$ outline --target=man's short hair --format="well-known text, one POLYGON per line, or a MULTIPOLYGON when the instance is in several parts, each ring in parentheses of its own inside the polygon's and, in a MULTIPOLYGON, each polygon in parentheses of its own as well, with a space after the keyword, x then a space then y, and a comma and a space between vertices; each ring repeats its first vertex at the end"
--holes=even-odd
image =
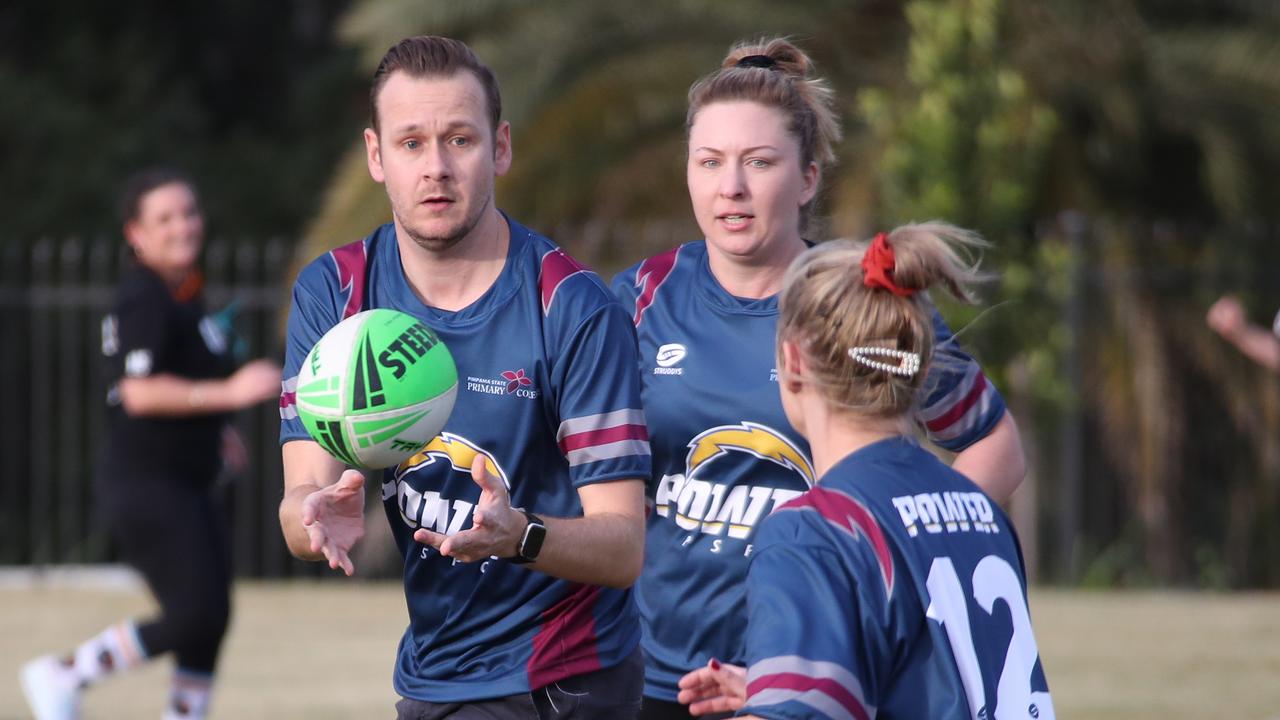
POLYGON ((462 70, 470 71, 479 81, 484 90, 487 102, 491 124, 491 132, 496 132, 501 116, 501 101, 499 87, 493 71, 463 42, 449 38, 437 36, 417 36, 404 39, 389 49, 382 59, 373 76, 370 92, 370 107, 372 127, 375 131, 379 131, 377 99, 382 87, 393 72, 400 71, 413 78, 450 76, 462 70))

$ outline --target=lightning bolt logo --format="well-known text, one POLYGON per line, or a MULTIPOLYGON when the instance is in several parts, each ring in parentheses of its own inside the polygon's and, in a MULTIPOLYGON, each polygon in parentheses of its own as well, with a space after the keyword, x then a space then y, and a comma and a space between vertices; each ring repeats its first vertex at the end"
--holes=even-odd
POLYGON ((815 482, 814 472, 810 462, 803 452, 784 437, 769 427, 747 421, 737 425, 718 426, 705 431, 694 438, 688 445, 690 449, 686 459, 686 477, 692 478, 699 469, 731 451, 745 452, 756 457, 795 471, 802 476, 811 488, 815 482))
POLYGON ((482 455, 485 459, 485 466, 490 475, 500 478, 509 491, 511 487, 507 476, 495 460, 492 454, 466 439, 453 433, 443 432, 428 443, 422 450, 405 461, 398 467, 395 474, 397 481, 407 474, 440 460, 449 462, 453 470, 470 474, 472 466, 477 455, 482 455))

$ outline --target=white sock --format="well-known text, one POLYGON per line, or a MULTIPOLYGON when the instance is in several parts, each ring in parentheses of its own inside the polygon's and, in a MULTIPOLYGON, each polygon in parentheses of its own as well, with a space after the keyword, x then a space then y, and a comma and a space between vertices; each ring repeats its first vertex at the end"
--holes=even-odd
POLYGON ((207 714, 212 690, 213 678, 211 674, 180 669, 175 671, 171 684, 169 700, 162 720, 203 720, 207 714))
POLYGON ((74 653, 74 669, 83 683, 93 683, 105 677, 140 665, 146 658, 146 654, 138 637, 136 627, 133 622, 127 620, 107 628, 98 635, 81 644, 74 653))

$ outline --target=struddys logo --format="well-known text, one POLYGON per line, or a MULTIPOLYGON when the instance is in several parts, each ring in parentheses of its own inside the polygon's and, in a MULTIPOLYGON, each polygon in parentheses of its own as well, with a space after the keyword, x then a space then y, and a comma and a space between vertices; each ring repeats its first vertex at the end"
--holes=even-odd
POLYGON ((533 379, 528 376, 524 368, 509 370, 500 373, 500 378, 486 378, 474 376, 466 376, 466 387, 468 391, 491 395, 511 395, 527 399, 536 399, 539 395, 539 391, 534 385, 533 379))
MULTIPOLYGON (((775 508, 804 492, 794 486, 813 487, 815 480, 812 465, 804 452, 782 434, 765 425, 745 421, 741 424, 717 426, 701 433, 689 442, 685 474, 665 475, 659 481, 654 501, 654 510, 659 516, 672 518, 679 527, 687 531, 739 539, 749 539, 757 524, 775 508), (717 462, 733 454, 746 454, 793 472, 801 482, 787 488, 741 483, 715 483, 717 462)), ((720 552, 718 541, 712 545, 712 552, 720 552)))
POLYGON ((426 528, 445 535, 452 535, 465 528, 480 492, 476 485, 471 499, 449 498, 436 491, 420 491, 411 486, 408 480, 414 473, 432 467, 446 467, 452 472, 464 473, 469 478, 473 464, 478 456, 483 456, 486 469, 491 476, 500 478, 510 492, 511 487, 507 475, 490 452, 461 436, 445 432, 433 439, 419 452, 402 463, 381 484, 381 494, 384 502, 394 499, 402 521, 411 529, 426 528))
POLYGON ((684 360, 687 354, 687 348, 681 343, 668 343, 660 346, 657 350, 655 356, 656 365, 651 371, 656 375, 683 375, 683 368, 677 366, 684 360))

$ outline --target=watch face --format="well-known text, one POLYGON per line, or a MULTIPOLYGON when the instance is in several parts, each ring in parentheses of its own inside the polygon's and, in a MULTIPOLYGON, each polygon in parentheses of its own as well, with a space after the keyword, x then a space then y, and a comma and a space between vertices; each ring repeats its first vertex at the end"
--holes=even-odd
POLYGON ((526 529, 525 535, 520 550, 520 556, 524 559, 530 561, 536 560, 538 556, 545 537, 546 529, 540 522, 536 522, 531 519, 529 524, 526 529))

